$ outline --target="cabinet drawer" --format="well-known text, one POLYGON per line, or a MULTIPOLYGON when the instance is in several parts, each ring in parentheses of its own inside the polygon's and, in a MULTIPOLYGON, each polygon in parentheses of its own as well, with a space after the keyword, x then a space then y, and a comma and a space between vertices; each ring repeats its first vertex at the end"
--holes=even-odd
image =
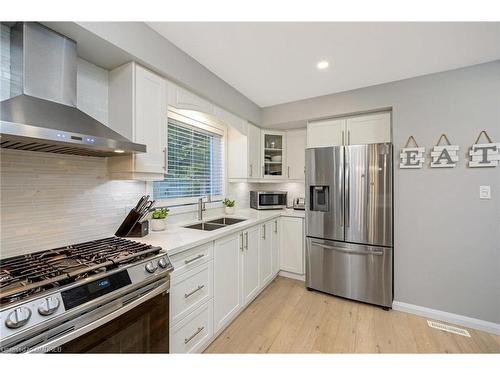
POLYGON ((178 321, 182 319, 195 309, 213 297, 213 260, 199 266, 194 269, 184 273, 179 276, 173 275, 171 281, 170 299, 171 325, 175 325, 178 321))
POLYGON ((213 301, 212 299, 194 311, 172 328, 170 330, 170 353, 198 353, 204 349, 204 345, 213 337, 213 301))
POLYGON ((208 243, 183 252, 174 255, 170 257, 170 259, 174 268, 174 275, 179 275, 189 270, 191 270, 208 261, 213 259, 213 242, 208 243))

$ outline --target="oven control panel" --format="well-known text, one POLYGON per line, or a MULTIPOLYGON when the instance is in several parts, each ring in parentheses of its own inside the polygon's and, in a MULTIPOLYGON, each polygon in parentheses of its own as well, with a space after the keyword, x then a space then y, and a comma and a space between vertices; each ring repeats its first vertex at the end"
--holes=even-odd
POLYGON ((133 266, 128 269, 129 275, 133 283, 142 282, 148 278, 172 271, 172 266, 168 257, 166 254, 162 254, 162 255, 143 263, 133 266))
POLYGON ((8 308, 0 312, 0 331, 2 340, 43 322, 58 316, 64 313, 65 309, 63 305, 61 293, 54 293, 11 308, 9 310, 8 308))

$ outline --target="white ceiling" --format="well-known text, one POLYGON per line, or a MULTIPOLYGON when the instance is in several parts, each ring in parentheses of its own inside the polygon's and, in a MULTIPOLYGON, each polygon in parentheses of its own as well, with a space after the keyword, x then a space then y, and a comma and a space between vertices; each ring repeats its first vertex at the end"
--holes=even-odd
POLYGON ((338 23, 223 23, 151 22, 147 24, 257 104, 262 107, 338 92, 359 88, 500 59, 500 23, 338 23), (317 70, 316 65, 319 60, 328 60, 331 66, 325 71, 317 70))

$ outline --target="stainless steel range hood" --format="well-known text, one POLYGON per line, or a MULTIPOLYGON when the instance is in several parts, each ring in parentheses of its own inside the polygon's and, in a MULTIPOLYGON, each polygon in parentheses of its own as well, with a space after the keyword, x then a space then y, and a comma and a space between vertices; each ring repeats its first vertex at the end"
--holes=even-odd
POLYGON ((132 142, 80 110, 76 108, 77 63, 76 42, 37 23, 17 23, 11 28, 10 47, 10 67, 11 78, 10 99, 0 102, 0 121, 1 133, 0 144, 2 148, 103 157, 146 152, 146 146, 132 142))

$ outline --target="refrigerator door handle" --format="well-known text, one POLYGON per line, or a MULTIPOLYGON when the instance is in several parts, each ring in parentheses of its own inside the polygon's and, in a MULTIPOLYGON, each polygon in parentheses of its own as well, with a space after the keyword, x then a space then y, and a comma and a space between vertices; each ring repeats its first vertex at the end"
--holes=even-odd
POLYGON ((331 246, 316 242, 312 241, 312 244, 319 247, 345 253, 353 254, 366 255, 372 255, 381 256, 385 253, 381 250, 376 250, 362 251, 354 250, 343 248, 331 246))
POLYGON ((344 205, 345 213, 343 220, 345 221, 344 224, 345 227, 350 227, 350 171, 348 154, 348 150, 346 147, 345 152, 345 164, 344 168, 345 172, 344 171, 345 183, 344 181, 345 187, 345 201, 344 205))

